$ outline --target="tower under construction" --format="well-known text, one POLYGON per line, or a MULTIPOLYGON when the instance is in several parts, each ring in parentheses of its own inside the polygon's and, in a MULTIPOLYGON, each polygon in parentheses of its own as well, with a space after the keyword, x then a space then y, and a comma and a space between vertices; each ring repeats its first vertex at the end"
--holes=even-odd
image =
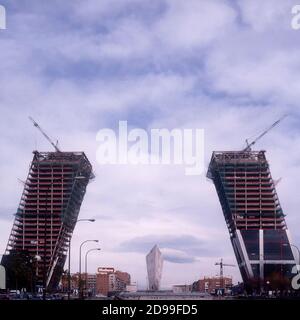
POLYGON ((59 282, 62 274, 70 239, 78 217, 79 212, 86 190, 87 185, 92 176, 92 167, 84 152, 62 152, 58 150, 55 152, 39 152, 35 151, 30 167, 27 179, 24 184, 24 188, 19 206, 15 215, 15 219, 9 239, 6 251, 6 256, 13 252, 25 252, 30 256, 33 263, 37 282, 49 289, 57 288, 59 282))
POLYGON ((220 201, 232 244, 244 283, 253 287, 257 285, 261 288, 285 289, 289 287, 292 274, 292 269, 295 264, 295 257, 291 248, 291 241, 285 218, 276 190, 276 184, 272 178, 268 162, 265 155, 265 151, 252 151, 248 148, 242 151, 213 152, 207 175, 214 183, 220 201))

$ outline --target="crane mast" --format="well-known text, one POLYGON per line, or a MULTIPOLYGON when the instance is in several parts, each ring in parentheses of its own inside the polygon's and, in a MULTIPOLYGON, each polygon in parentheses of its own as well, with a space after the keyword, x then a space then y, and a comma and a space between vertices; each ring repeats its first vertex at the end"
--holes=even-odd
POLYGON ((247 147, 242 151, 244 152, 251 151, 251 147, 257 143, 257 141, 258 141, 263 137, 270 131, 280 123, 283 119, 287 117, 287 115, 285 115, 283 116, 275 122, 268 128, 263 132, 254 140, 250 143, 246 139, 247 147))
POLYGON ((231 264, 227 264, 223 263, 223 259, 221 259, 220 262, 216 262, 215 265, 219 265, 220 267, 220 277, 222 280, 223 276, 224 272, 223 274, 223 269, 225 266, 228 267, 226 266, 231 267, 235 267, 235 265, 231 264))
POLYGON ((57 146, 50 138, 43 130, 39 125, 33 118, 29 116, 29 119, 32 121, 34 125, 42 134, 54 148, 56 152, 61 152, 59 148, 57 146))

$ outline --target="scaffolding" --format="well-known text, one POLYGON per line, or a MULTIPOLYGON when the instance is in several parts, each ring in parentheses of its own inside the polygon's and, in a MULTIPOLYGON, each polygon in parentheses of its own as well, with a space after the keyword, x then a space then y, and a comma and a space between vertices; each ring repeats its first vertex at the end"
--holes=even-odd
POLYGON ((275 184, 270 172, 269 166, 265 156, 265 151, 253 151, 249 152, 214 152, 212 158, 208 173, 208 177, 213 179, 215 183, 217 191, 219 195, 226 222, 231 232, 234 229, 243 229, 247 230, 256 229, 285 229, 286 227, 284 216, 276 191, 275 184))
POLYGON ((78 216, 81 204, 83 200, 89 180, 93 178, 92 167, 84 152, 40 152, 34 151, 34 155, 30 167, 28 176, 26 180, 18 209, 15 215, 14 223, 12 229, 8 242, 6 250, 6 255, 13 251, 25 251, 35 260, 36 274, 39 283, 43 284, 50 290, 57 287, 61 277, 67 253, 68 247, 78 216))

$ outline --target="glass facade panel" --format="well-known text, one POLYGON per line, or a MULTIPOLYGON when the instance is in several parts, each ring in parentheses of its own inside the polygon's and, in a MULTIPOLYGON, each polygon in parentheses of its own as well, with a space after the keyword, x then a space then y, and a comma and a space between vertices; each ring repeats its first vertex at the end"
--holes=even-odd
POLYGON ((251 264, 252 269, 254 278, 259 278, 260 276, 260 265, 258 264, 251 264))
POLYGON ((264 259, 267 260, 294 260, 293 256, 285 230, 264 230, 264 259))
POLYGON ((259 258, 259 230, 241 230, 241 232, 245 245, 246 249, 248 254, 249 260, 258 260, 259 258))
POLYGON ((264 267, 264 276, 266 280, 276 282, 282 282, 285 280, 290 279, 294 276, 292 273, 292 268, 295 266, 292 264, 265 264, 264 267))

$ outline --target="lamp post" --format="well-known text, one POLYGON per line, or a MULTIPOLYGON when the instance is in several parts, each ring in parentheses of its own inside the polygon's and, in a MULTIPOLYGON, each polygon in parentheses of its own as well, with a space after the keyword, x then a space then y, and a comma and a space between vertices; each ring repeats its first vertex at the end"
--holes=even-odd
POLYGON ((89 250, 88 250, 85 255, 85 278, 86 276, 85 283, 85 288, 87 288, 88 272, 87 274, 88 270, 88 261, 87 257, 88 259, 88 254, 93 251, 99 251, 102 249, 100 248, 93 248, 89 250))
POLYGON ((98 244, 99 240, 95 240, 89 239, 84 241, 83 241, 80 246, 79 251, 79 293, 80 297, 82 297, 81 286, 81 257, 82 247, 85 243, 92 242, 97 242, 98 244))
POLYGON ((269 298, 270 294, 270 281, 268 281, 270 280, 266 281, 267 289, 267 295, 269 298))
MULTIPOLYGON (((71 237, 70 235, 69 245, 68 252, 69 250, 68 261, 68 300, 70 300, 71 288, 71 270, 70 272, 71 266, 71 237)), ((95 222, 95 219, 79 219, 75 222, 95 222)))

